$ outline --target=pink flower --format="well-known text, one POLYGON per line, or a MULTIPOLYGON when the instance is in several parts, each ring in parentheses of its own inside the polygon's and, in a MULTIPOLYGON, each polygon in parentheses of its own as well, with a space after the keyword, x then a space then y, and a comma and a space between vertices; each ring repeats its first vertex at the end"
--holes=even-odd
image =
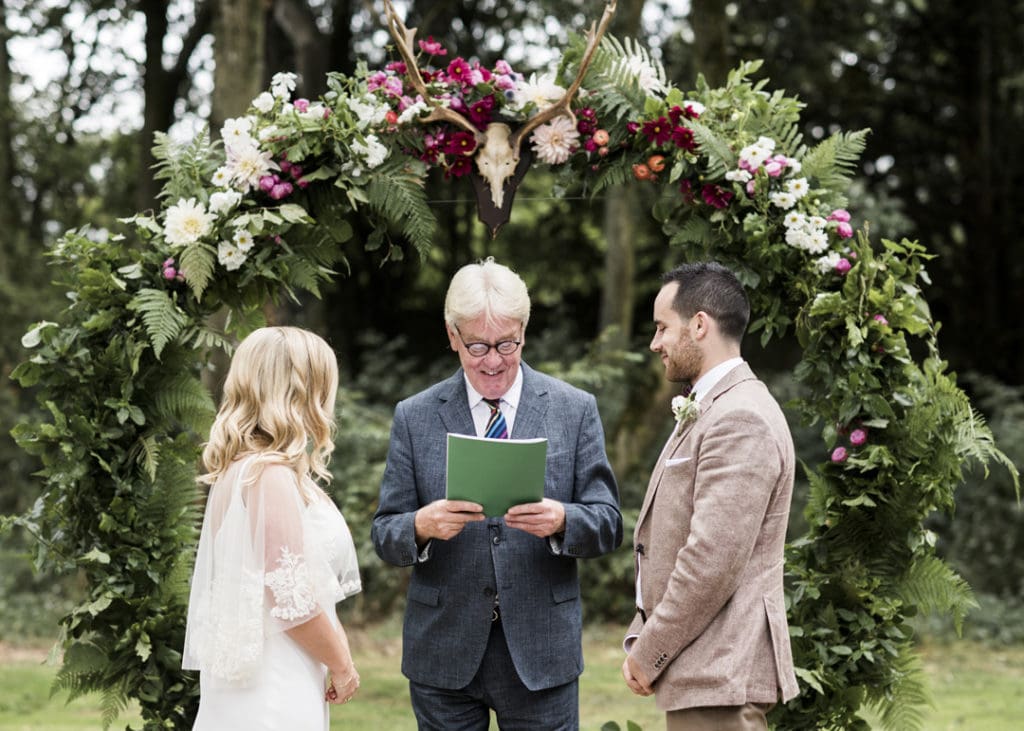
POLYGON ((447 73, 450 78, 461 82, 468 79, 471 71, 470 67, 463 58, 457 57, 451 61, 447 68, 447 73))
POLYGON ((508 62, 503 59, 500 59, 495 63, 494 70, 497 74, 508 76, 514 73, 512 68, 508 62))
POLYGON ((468 113, 469 118, 475 124, 479 126, 485 126, 490 123, 495 105, 495 99, 493 95, 488 95, 470 106, 468 113))
POLYGON ((175 259, 172 257, 165 260, 162 265, 163 268, 172 267, 173 267, 175 263, 175 259))
POLYGON ((172 280, 176 278, 177 274, 176 269, 172 266, 166 266, 163 270, 163 277, 168 280, 172 280))
POLYGON ((400 76, 404 76, 407 71, 407 65, 402 61, 392 61, 385 66, 385 70, 391 71, 400 76))
POLYGON ((850 213, 844 209, 837 209, 827 216, 826 220, 833 221, 842 222, 844 223, 850 220, 850 213))
POLYGON ((838 262, 835 265, 835 271, 841 275, 845 275, 852 267, 852 265, 848 259, 844 258, 840 258, 838 262))
POLYGON ((277 175, 264 175, 259 180, 259 186, 261 190, 267 193, 271 192, 275 185, 281 183, 277 175))
POLYGON ((431 34, 426 40, 419 40, 418 44, 421 50, 429 55, 433 56, 435 55, 440 56, 447 55, 447 52, 439 42, 435 42, 431 34))
POLYGON ((841 463, 846 461, 848 457, 848 453, 845 447, 840 446, 834 449, 831 454, 831 461, 834 463, 841 463))
POLYGON ((853 446, 860 446, 867 442, 867 430, 863 428, 859 428, 854 430, 850 433, 849 440, 853 446))
POLYGON ((881 325, 886 326, 889 324, 887 320, 883 314, 877 314, 873 316, 873 320, 881 324, 881 325))
POLYGON ((293 106, 301 113, 305 113, 309 108, 309 101, 304 98, 298 98, 293 102, 293 106))
POLYGON ((275 200, 280 200, 290 195, 293 191, 293 187, 291 183, 285 182, 276 183, 269 192, 270 197, 275 200))
POLYGON ((853 231, 852 227, 849 223, 845 222, 841 222, 837 224, 836 230, 837 234, 842 238, 851 238, 853 235, 853 231))

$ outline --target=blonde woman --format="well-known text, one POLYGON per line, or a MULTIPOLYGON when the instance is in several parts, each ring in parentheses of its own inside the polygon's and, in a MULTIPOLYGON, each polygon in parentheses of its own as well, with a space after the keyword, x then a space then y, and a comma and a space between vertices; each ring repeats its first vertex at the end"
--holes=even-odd
POLYGON ((257 329, 240 343, 228 372, 222 402, 202 456, 207 472, 199 479, 210 486, 191 589, 182 667, 200 671, 200 705, 194 731, 270 730, 327 731, 329 703, 346 703, 360 686, 346 635, 336 615, 335 604, 361 589, 353 541, 343 516, 315 480, 330 479, 326 464, 333 448, 334 408, 338 379, 336 355, 320 337, 292 326, 257 329))

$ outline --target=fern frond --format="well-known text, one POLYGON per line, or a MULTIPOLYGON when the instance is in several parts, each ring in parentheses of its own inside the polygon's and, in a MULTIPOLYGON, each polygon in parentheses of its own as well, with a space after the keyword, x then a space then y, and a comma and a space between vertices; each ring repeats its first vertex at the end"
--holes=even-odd
POLYGON ((917 560, 909 567, 903 580, 898 587, 899 594, 906 602, 915 604, 927 612, 948 612, 952 614, 957 633, 961 631, 963 620, 970 610, 979 607, 971 589, 964 579, 954 572, 952 568, 936 556, 926 556, 917 560))
POLYGON ((892 671, 895 675, 888 696, 874 697, 869 688, 868 705, 878 712, 882 727, 888 731, 917 731, 923 728, 924 720, 924 707, 933 703, 927 691, 926 678, 921 660, 911 644, 901 647, 900 654, 893 660, 892 671))
POLYGON ((166 344, 177 337, 187 322, 187 317, 177 306, 166 291, 152 288, 145 288, 138 291, 128 307, 141 315, 156 356, 158 359, 166 344))
POLYGON ((197 301, 201 301, 203 294, 213 277, 216 258, 216 252, 212 246, 200 242, 188 246, 180 253, 179 260, 180 270, 197 301))
POLYGON ((706 247, 712 243, 713 235, 713 231, 710 222, 704 217, 693 216, 687 219, 672 236, 670 240, 670 245, 682 245, 696 243, 706 247))
POLYGON ((377 213, 399 228, 423 257, 429 251, 436 228, 436 219, 428 203, 420 177, 397 171, 375 175, 367 188, 370 207, 377 213))
POLYGON ((862 153, 865 148, 868 129, 852 132, 839 132, 826 139, 807 152, 802 161, 802 173, 806 176, 817 180, 819 187, 840 190, 845 189, 854 175, 862 153))
POLYGON ((167 422, 184 425, 196 433, 205 434, 211 425, 216 409, 211 395, 199 378, 184 370, 179 370, 163 381, 160 388, 154 393, 153 403, 155 414, 167 422))
POLYGON ((203 190, 213 172, 223 161, 223 155, 219 145, 211 142, 208 128, 185 143, 175 143, 164 133, 160 132, 154 133, 154 143, 152 150, 156 162, 154 166, 154 179, 166 181, 158 197, 172 202, 182 198, 195 197, 199 191, 203 190))
POLYGON ((595 52, 588 72, 586 86, 593 91, 588 100, 597 110, 599 118, 613 118, 619 121, 627 118, 638 117, 643 114, 648 94, 640 85, 638 70, 642 67, 663 86, 667 86, 665 71, 661 63, 651 58, 648 51, 635 41, 621 42, 613 36, 605 35, 595 52))
POLYGON ((127 710, 129 702, 127 683, 123 679, 111 687, 102 692, 100 705, 101 715, 101 723, 104 731, 110 728, 119 716, 127 710))
POLYGON ((688 120, 687 125, 694 131, 694 139, 699 143, 699 153, 707 159, 707 168, 706 175, 708 180, 719 180, 724 178, 725 174, 736 166, 736 154, 730 147, 727 141, 715 134, 710 128, 696 120, 688 120))

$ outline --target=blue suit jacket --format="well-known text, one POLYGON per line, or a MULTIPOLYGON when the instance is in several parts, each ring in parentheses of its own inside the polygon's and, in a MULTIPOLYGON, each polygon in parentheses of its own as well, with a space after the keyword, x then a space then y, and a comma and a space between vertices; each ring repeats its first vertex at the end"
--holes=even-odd
POLYGON ((446 433, 476 434, 462 371, 396 405, 388 457, 371 534, 376 551, 383 560, 398 566, 413 566, 403 630, 403 673, 414 682, 452 690, 466 686, 476 673, 487 645, 495 593, 499 594, 504 634, 517 671, 530 691, 554 687, 575 679, 583 670, 581 643, 582 618, 576 559, 598 556, 616 549, 622 541, 622 523, 615 480, 606 456, 603 431, 594 396, 523 365, 522 391, 511 438, 548 438, 545 496, 565 504, 566 524, 561 554, 556 554, 549 541, 506 526, 500 516, 469 524, 452 540, 431 540, 427 559, 420 561, 414 530, 415 510, 445 496, 446 433))

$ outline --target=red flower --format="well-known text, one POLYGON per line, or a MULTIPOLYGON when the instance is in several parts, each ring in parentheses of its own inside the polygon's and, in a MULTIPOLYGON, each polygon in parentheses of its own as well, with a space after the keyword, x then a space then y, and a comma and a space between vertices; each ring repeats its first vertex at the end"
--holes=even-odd
POLYGON ((717 185, 709 184, 703 187, 701 194, 705 203, 717 209, 723 209, 727 207, 734 196, 732 192, 726 190, 717 185))
POLYGON ((461 131, 453 134, 447 142, 444 148, 444 152, 448 155, 457 156, 464 156, 469 155, 476 149, 477 143, 474 135, 465 131, 461 131))
POLYGON ((694 188, 691 181, 685 179, 680 182, 680 191, 686 203, 693 204, 695 200, 694 188))
POLYGON ((491 122, 494 108, 496 103, 493 95, 488 95, 470 106, 467 113, 471 121, 478 126, 485 126, 491 122))
POLYGON ((671 126, 665 117, 659 117, 658 119, 644 123, 641 131, 648 139, 652 144, 659 145, 665 144, 671 138, 672 132, 671 126))
POLYGON ((673 143, 678 147, 694 153, 697 148, 697 144, 694 138, 693 130, 684 126, 677 126, 673 128, 671 135, 673 143))
POLYGON ((445 171, 445 178, 453 177, 459 178, 469 174, 472 170, 472 161, 470 157, 463 156, 455 158, 453 162, 449 165, 445 171))
POLYGON ((418 44, 421 50, 429 55, 433 55, 442 56, 447 55, 447 51, 440 43, 435 41, 431 35, 425 41, 423 40, 418 41, 418 44))

